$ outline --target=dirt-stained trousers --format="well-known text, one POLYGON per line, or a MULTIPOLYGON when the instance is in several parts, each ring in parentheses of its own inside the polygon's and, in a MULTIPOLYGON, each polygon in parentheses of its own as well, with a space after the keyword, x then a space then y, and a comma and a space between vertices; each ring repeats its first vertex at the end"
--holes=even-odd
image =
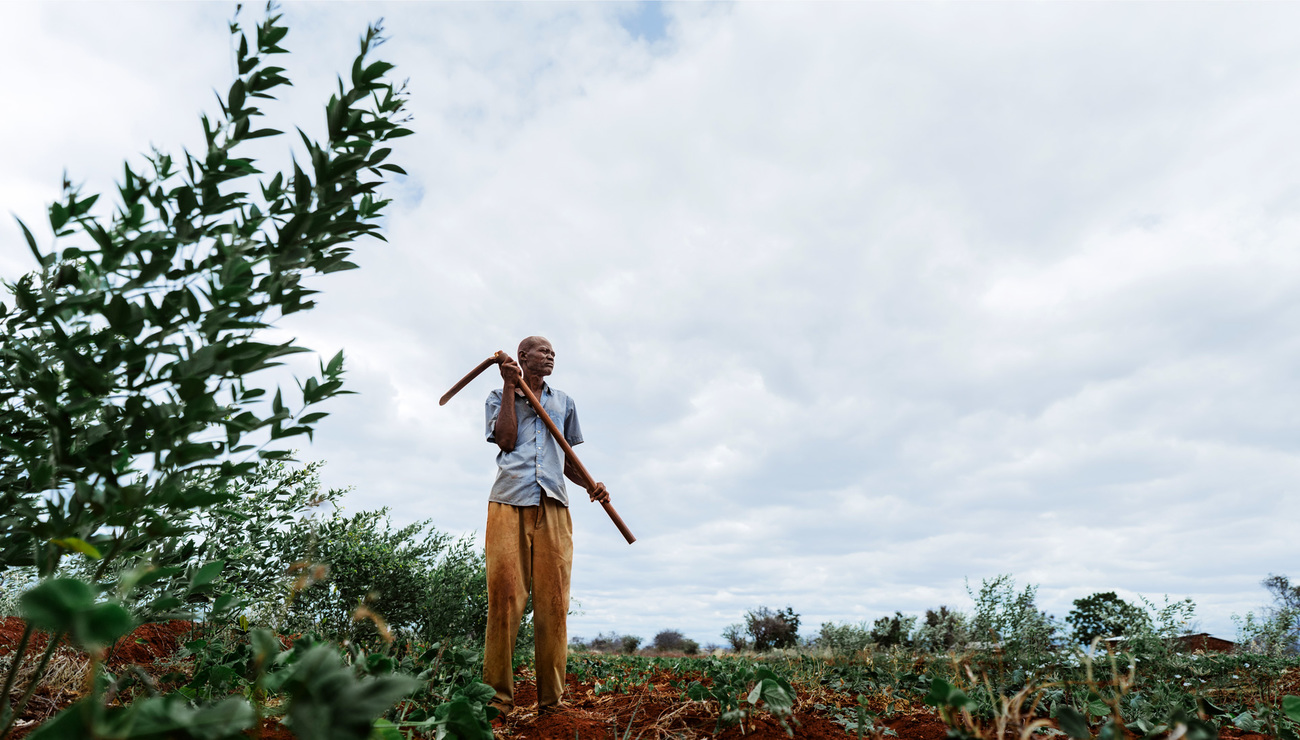
POLYGON ((490 502, 485 536, 488 595, 488 617, 484 662, 484 682, 496 689, 494 704, 507 713, 514 709, 514 687, 512 665, 513 649, 529 592, 533 595, 538 706, 542 708, 557 705, 562 699, 567 655, 567 619, 572 558, 572 522, 568 508, 544 495, 541 505, 526 507, 490 502))

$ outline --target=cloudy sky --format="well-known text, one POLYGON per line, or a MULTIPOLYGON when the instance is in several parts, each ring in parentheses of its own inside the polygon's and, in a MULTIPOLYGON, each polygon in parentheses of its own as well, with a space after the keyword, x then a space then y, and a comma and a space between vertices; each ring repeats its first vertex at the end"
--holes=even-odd
MULTIPOLYGON (((575 505, 574 635, 680 629, 705 644, 755 606, 794 607, 808 626, 970 603, 964 587, 1003 572, 1040 587, 1040 604, 1060 618, 1075 599, 1100 590, 1197 600, 1202 629, 1232 638, 1232 617, 1266 603, 1259 581, 1271 572, 1300 576, 1300 457, 1300 145, 1300 6, 1293 4, 757 4, 291 4, 287 5, 290 93, 270 109, 270 122, 321 131, 321 107, 367 21, 384 16, 392 39, 382 52, 409 81, 416 134, 394 152, 410 176, 390 185, 389 242, 359 245, 359 270, 323 279, 321 308, 278 327, 326 355, 345 349, 354 396, 338 399, 303 458, 327 460, 326 484, 351 487, 349 509, 390 506, 400 522, 427 517, 449 532, 481 531, 495 451, 483 441, 482 400, 494 382, 486 375, 443 408, 435 400, 476 362, 532 333, 550 337, 559 354, 553 384, 575 396, 588 442, 578 450, 640 540, 629 548, 596 505, 575 505)), ((227 4, 0 4, 0 74, 4 77, 0 193, 4 209, 37 224, 64 171, 91 190, 109 189, 125 157, 201 144, 197 116, 233 76, 227 4)), ((13 222, 0 223, 0 275, 12 278, 33 267, 13 222)))

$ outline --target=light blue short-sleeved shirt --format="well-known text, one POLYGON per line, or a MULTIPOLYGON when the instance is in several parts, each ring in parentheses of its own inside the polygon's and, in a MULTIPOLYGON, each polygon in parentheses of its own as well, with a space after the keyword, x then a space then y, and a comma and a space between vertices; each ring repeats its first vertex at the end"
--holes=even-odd
MULTIPOLYGON (((564 475, 565 453, 520 391, 516 389, 515 408, 517 423, 516 447, 510 452, 500 451, 497 456, 498 473, 490 494, 489 501, 519 506, 538 506, 544 493, 567 507, 568 501, 564 475)), ((583 441, 574 403, 568 395, 544 383, 540 399, 543 408, 563 434, 570 446, 576 446, 583 441)), ((486 402, 486 439, 495 445, 494 429, 502 404, 502 388, 492 390, 486 402)))

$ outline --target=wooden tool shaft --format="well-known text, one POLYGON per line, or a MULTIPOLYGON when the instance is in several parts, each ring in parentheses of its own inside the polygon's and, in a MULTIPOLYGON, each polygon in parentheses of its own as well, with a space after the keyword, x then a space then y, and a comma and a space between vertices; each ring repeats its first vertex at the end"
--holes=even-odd
POLYGON ((446 393, 440 398, 439 405, 444 405, 457 393, 476 378, 480 374, 490 366, 500 363, 503 352, 499 351, 485 360, 459 381, 446 393))
MULTIPOLYGON (((591 490, 595 488, 596 482, 576 455, 561 431, 545 411, 540 401, 531 389, 522 381, 517 385, 523 392, 528 402, 543 421, 566 455, 566 459, 570 460, 583 479, 585 488, 591 490)), ((601 501, 602 507, 629 544, 637 540, 609 501, 601 501)))

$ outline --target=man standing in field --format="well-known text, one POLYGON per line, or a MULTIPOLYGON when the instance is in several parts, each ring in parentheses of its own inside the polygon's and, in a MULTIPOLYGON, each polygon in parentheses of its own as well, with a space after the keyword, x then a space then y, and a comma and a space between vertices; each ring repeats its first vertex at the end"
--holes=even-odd
MULTIPOLYGON (((499 365, 504 386, 491 392, 486 403, 486 439, 501 448, 497 456, 498 473, 491 490, 485 538, 489 606, 484 663, 484 681, 497 691, 491 703, 505 715, 514 710, 513 647, 529 593, 533 595, 538 706, 540 713, 559 707, 563 695, 567 650, 567 618, 572 557, 572 527, 564 476, 581 485, 579 474, 518 387, 525 382, 572 447, 583 441, 574 403, 565 393, 551 387, 543 381, 553 371, 555 354, 549 340, 534 335, 523 340, 518 347, 519 363, 509 359, 499 365)), ((593 501, 607 501, 610 497, 602 482, 587 492, 593 501)))

